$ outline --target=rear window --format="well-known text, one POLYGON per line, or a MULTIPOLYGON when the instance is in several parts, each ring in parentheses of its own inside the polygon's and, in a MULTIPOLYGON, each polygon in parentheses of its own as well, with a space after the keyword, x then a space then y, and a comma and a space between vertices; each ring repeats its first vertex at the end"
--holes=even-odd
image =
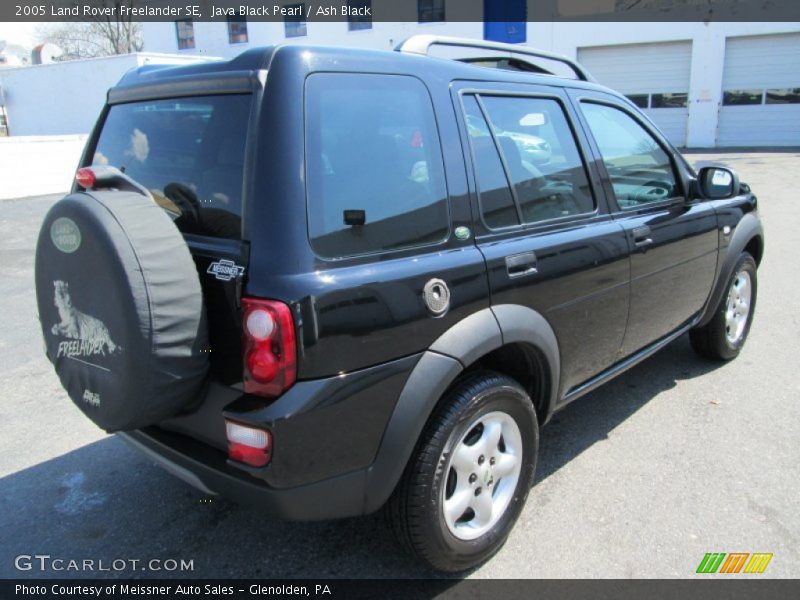
POLYGON ((182 232, 216 237, 237 239, 241 237, 242 196, 245 144, 252 97, 248 95, 226 95, 149 101, 111 106, 96 146, 92 164, 114 166, 150 190, 155 200, 173 219, 182 232))
POLYGON ((424 84, 410 76, 359 74, 315 74, 308 79, 306 91, 306 131, 308 222, 311 245, 319 255, 328 258, 338 258, 435 244, 444 240, 449 232, 449 219, 443 160, 431 101, 424 84))

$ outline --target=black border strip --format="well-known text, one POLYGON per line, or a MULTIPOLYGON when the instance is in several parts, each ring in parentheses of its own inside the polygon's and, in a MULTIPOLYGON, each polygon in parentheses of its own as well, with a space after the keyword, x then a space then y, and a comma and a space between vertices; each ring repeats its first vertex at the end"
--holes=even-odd
POLYGON ((0 584, 0 598, 76 599, 91 598, 111 599, 172 598, 194 599, 224 598, 230 600, 252 600, 256 598, 290 598, 307 597, 325 599, 453 598, 531 599, 566 598, 573 600, 613 599, 618 600, 684 600, 688 598, 739 600, 782 600, 800 595, 800 580, 762 580, 747 576, 723 577, 705 576, 709 579, 679 580, 567 580, 395 579, 373 580, 331 579, 308 580, 132 579, 95 579, 3 580, 0 584), (177 594, 177 586, 183 586, 185 593, 177 594))
MULTIPOLYGON (((0 5, 0 21, 13 22, 86 22, 107 20, 140 21, 172 21, 184 19, 225 22, 229 15, 220 9, 233 10, 232 17, 245 17, 249 22, 263 21, 348 22, 348 15, 343 12, 343 7, 369 5, 373 22, 419 22, 418 0, 7 0, 0 5), (275 8, 302 4, 304 15, 288 17, 275 8), (244 15, 240 10, 247 7, 244 15)), ((643 22, 800 21, 800 3, 795 0, 569 0, 527 0, 526 4, 511 4, 503 11, 496 12, 512 22, 643 22)), ((450 22, 486 22, 484 3, 480 0, 443 0, 444 10, 436 15, 450 22)), ((508 22, 489 17, 489 22, 508 22)))

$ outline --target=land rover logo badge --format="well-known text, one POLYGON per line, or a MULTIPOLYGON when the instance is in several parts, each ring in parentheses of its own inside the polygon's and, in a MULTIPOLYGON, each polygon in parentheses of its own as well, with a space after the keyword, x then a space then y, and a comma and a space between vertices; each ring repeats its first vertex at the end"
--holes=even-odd
POLYGON ((440 279, 436 278, 428 281, 425 286, 423 292, 423 297, 428 308, 431 313, 438 316, 443 314, 448 310, 450 302, 450 292, 445 282, 440 279))
POLYGON ((78 249, 81 243, 81 234, 79 228, 73 220, 65 217, 60 217, 53 222, 50 229, 51 240, 57 249, 64 253, 73 253, 78 249))

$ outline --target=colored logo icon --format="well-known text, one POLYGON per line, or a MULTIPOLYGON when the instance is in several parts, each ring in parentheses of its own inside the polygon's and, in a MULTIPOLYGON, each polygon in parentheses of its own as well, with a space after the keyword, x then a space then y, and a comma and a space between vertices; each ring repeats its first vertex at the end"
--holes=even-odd
POLYGON ((760 574, 765 571, 773 556, 771 553, 706 553, 696 570, 697 573, 708 574, 737 574, 741 573, 750 574, 760 574))

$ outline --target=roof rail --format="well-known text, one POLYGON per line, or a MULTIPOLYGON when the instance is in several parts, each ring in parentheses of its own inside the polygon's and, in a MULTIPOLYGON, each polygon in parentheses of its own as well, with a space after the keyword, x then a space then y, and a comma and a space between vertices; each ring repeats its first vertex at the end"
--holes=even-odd
MULTIPOLYGON (((428 56, 431 46, 438 45, 462 47, 491 50, 509 53, 509 55, 523 55, 555 61, 565 64, 572 69, 578 79, 589 82, 596 81, 588 71, 580 64, 562 55, 539 50, 527 46, 464 38, 421 34, 409 37, 395 47, 395 51, 428 56)), ((531 63, 541 70, 541 66, 532 61, 524 61, 531 63)))

